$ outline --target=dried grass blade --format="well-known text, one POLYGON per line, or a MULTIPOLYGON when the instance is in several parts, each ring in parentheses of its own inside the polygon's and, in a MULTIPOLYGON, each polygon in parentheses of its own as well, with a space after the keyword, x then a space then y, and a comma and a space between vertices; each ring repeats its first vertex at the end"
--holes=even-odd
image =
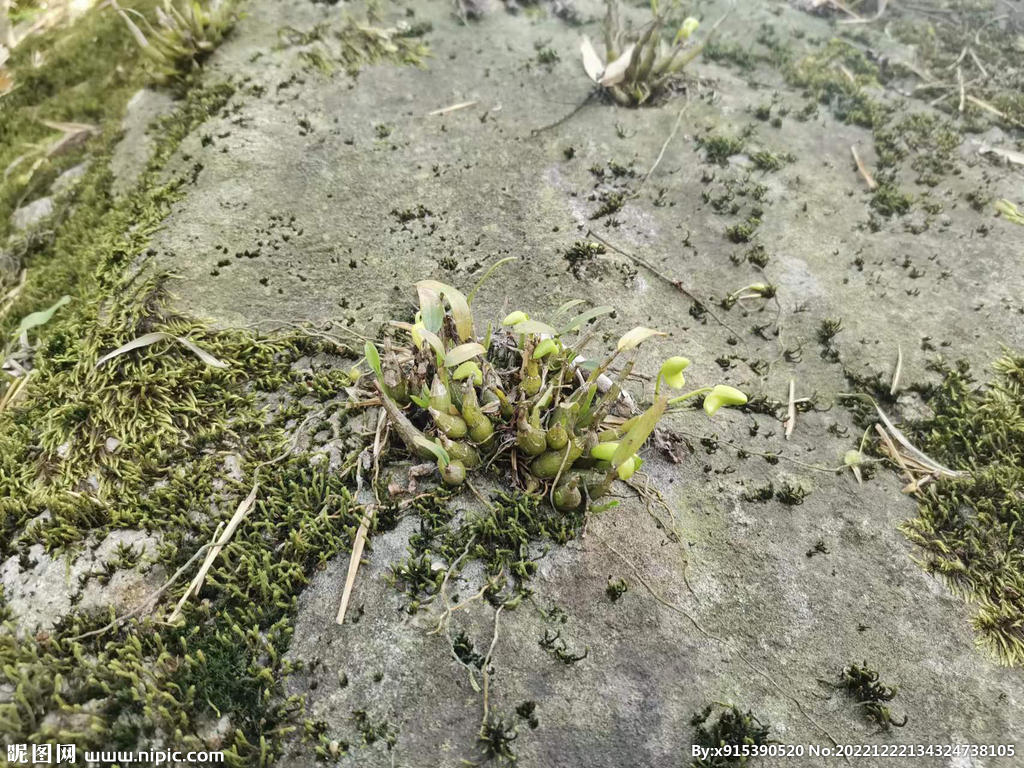
POLYGON ((789 385, 789 395, 787 415, 785 430, 785 439, 789 440, 795 428, 796 420, 795 385, 795 380, 791 378, 789 385))
POLYGON ((899 429, 895 427, 891 421, 876 404, 876 411, 890 433, 908 452, 910 456, 929 469, 951 477, 963 476, 963 472, 950 469, 931 458, 912 445, 899 429))
MULTIPOLYGON (((177 619, 184 604, 191 595, 198 595, 207 574, 216 559, 242 522, 253 508, 259 487, 257 476, 249 495, 241 502, 219 538, 217 534, 213 537, 214 543, 207 555, 202 566, 198 572, 169 618, 167 623, 172 623, 177 619)), ((218 534, 220 530, 218 526, 218 534)))
POLYGON ((867 184, 870 190, 874 190, 877 188, 877 184, 860 157, 855 146, 851 146, 851 150, 856 166, 867 184))
POLYGON ((897 351, 898 353, 896 367, 892 378, 892 382, 890 390, 890 395, 895 396, 898 387, 901 373, 902 370, 903 358, 901 346, 898 343, 897 351))
POLYGON ((455 104, 450 106, 432 111, 426 114, 429 116, 441 116, 449 114, 459 110, 471 107, 477 105, 480 101, 474 100, 455 104))
POLYGON ((173 340, 178 342, 195 354, 203 363, 216 368, 228 368, 229 366, 184 337, 177 337, 164 332, 155 332, 143 335, 105 355, 98 360, 95 367, 97 368, 109 360, 131 351, 149 346, 159 341, 166 340, 173 340))

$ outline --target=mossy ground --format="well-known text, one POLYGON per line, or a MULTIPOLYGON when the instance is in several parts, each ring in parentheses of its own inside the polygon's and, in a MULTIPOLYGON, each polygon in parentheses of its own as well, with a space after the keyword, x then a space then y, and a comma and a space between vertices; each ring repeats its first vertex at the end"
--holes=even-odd
MULTIPOLYGON (((59 203, 59 211, 45 234, 31 233, 17 245, 27 279, 0 321, 0 335, 17 345, 12 333, 22 317, 67 293, 73 301, 45 326, 31 330, 30 375, 17 401, 0 413, 0 544, 4 558, 15 556, 30 568, 27 550, 40 542, 48 556, 72 562, 80 551, 116 529, 145 530, 159 542, 144 566, 161 582, 189 561, 258 480, 260 494, 247 522, 211 570, 201 599, 184 604, 184 621, 171 626, 146 617, 95 634, 114 614, 73 610, 50 629, 22 628, 5 604, 0 659, 10 700, 0 706, 0 731, 7 743, 74 742, 80 749, 137 748, 158 743, 183 749, 206 749, 209 725, 230 714, 231 729, 216 738, 230 765, 266 764, 280 748, 281 738, 298 727, 302 698, 282 695, 282 683, 295 665, 285 661, 295 597, 313 572, 350 545, 360 518, 349 491, 351 472, 332 470, 323 449, 324 426, 343 429, 339 396, 349 379, 300 371, 293 366, 302 356, 346 356, 343 345, 299 331, 267 337, 245 329, 213 331, 166 308, 173 277, 146 268, 149 239, 188 187, 189 175, 167 174, 168 161, 184 138, 212 116, 229 109, 237 90, 230 82, 200 84, 192 77, 175 85, 180 99, 173 114, 151 127, 155 147, 138 184, 127 195, 115 196, 109 158, 127 99, 150 77, 123 22, 110 10, 93 12, 77 25, 32 40, 19 49, 13 64, 20 87, 2 103, 3 161, 48 134, 35 118, 96 123, 100 135, 79 151, 48 162, 29 179, 13 179, 3 187, 3 233, 16 202, 46 188, 59 171, 88 153, 90 170, 59 203), (217 370, 177 347, 152 347, 97 365, 100 355, 154 330, 188 337, 227 365, 217 370), (24 66, 36 50, 46 55, 44 67, 24 66), (227 469, 225 456, 236 457, 237 476, 227 469)), ((120 550, 100 578, 140 567, 139 552, 120 550)), ((94 574, 85 574, 72 590, 75 603, 94 574)), ((178 582, 168 596, 181 595, 185 582, 178 582)))
MULTIPOLYGON (((14 50, 6 66, 12 73, 16 88, 0 99, 0 168, 6 169, 19 157, 28 154, 29 158, 18 165, 0 185, 0 239, 6 240, 10 227, 11 214, 20 202, 29 201, 42 194, 59 173, 78 163, 86 153, 101 152, 116 140, 127 100, 148 80, 141 54, 130 33, 116 14, 91 12, 73 25, 56 29, 44 35, 29 37, 14 50), (32 145, 45 146, 61 135, 41 121, 91 124, 102 128, 101 134, 67 152, 61 152, 42 164, 30 177, 27 173, 39 155, 32 145), (34 65, 39 56, 43 65, 34 65)), ((125 8, 148 12, 159 3, 154 0, 124 3, 125 8)))
POLYGON ((905 523, 902 530, 922 549, 921 564, 979 608, 971 622, 979 634, 979 642, 1006 664, 1024 664, 1024 550, 1017 532, 1024 509, 1021 504, 1024 480, 1024 357, 1010 352, 994 363, 994 378, 979 385, 966 365, 942 366, 945 376, 941 384, 927 392, 925 400, 934 413, 912 427, 922 449, 965 475, 932 485, 922 496, 919 516, 905 523))

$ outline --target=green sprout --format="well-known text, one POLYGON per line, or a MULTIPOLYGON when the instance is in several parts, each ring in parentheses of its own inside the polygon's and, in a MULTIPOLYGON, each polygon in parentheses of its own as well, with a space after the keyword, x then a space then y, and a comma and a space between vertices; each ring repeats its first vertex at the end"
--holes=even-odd
POLYGON ((1004 199, 1001 199, 995 203, 995 208, 1002 216, 1006 220, 1019 225, 1024 225, 1024 216, 1012 202, 1004 199))
POLYGON ((690 362, 687 358, 679 356, 674 356, 665 361, 660 371, 658 379, 655 386, 655 396, 659 393, 662 380, 668 386, 673 389, 681 389, 685 384, 685 379, 682 372, 689 366, 690 362))

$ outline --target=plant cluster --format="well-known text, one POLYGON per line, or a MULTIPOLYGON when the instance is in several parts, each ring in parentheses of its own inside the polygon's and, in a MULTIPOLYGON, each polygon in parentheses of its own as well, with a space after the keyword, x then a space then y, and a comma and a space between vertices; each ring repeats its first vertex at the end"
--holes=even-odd
POLYGON ((602 88, 619 105, 635 107, 640 106, 665 93, 679 73, 702 52, 721 22, 716 23, 710 34, 700 43, 691 43, 691 37, 699 26, 699 20, 688 16, 672 32, 668 19, 660 12, 658 0, 651 0, 652 20, 637 31, 622 22, 617 0, 608 0, 604 26, 605 61, 601 61, 588 38, 584 37, 581 46, 584 67, 591 80, 602 88))
POLYGON ((643 464, 638 452, 665 412, 689 398, 704 395, 703 406, 709 416, 723 406, 746 404, 745 394, 727 385, 708 386, 671 399, 662 393, 663 388, 682 389, 687 358, 669 357, 657 375, 653 404, 643 413, 626 417, 613 414, 623 395, 623 385, 633 368, 636 348, 648 339, 665 334, 639 326, 620 338, 614 350, 598 363, 583 359, 581 352, 595 336, 588 324, 614 311, 609 305, 590 309, 566 321, 564 316, 581 302, 572 300, 558 309, 547 322, 532 320, 522 310, 509 314, 496 331, 489 325, 483 336, 476 336, 469 298, 451 286, 428 279, 417 283, 420 306, 414 323, 393 323, 409 335, 408 343, 389 345, 382 356, 372 341, 365 345, 366 360, 374 372, 381 403, 406 447, 417 457, 436 460, 443 482, 454 487, 465 483, 468 473, 498 461, 508 468, 513 484, 530 494, 548 492, 552 506, 564 512, 585 509, 608 492, 616 478, 628 480, 643 464), (627 357, 613 381, 607 374, 614 361, 627 357))
POLYGON ((138 12, 118 8, 118 12, 130 29, 144 55, 154 63, 160 80, 174 80, 186 76, 201 63, 233 28, 238 18, 237 0, 211 0, 204 2, 197 0, 164 0, 155 8, 156 24, 138 12), (133 21, 132 15, 141 19, 145 31, 133 21))

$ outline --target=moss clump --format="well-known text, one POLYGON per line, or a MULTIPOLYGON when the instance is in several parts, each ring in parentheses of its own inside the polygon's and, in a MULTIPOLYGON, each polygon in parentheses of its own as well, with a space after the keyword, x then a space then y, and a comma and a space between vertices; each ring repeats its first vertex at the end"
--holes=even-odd
MULTIPOLYGON (((235 90, 222 85, 191 91, 176 114, 161 123, 152 160, 133 195, 114 199, 105 157, 99 157, 71 195, 68 211, 52 236, 31 255, 28 282, 0 326, 4 338, 23 315, 51 303, 73 284, 75 300, 31 338, 38 343, 24 397, 0 413, 0 540, 5 558, 41 541, 48 553, 71 553, 91 535, 100 538, 115 528, 143 529, 161 537, 153 568, 163 577, 184 565, 248 491, 255 465, 278 455, 290 444, 291 428, 314 404, 287 402, 274 413, 262 408, 263 393, 297 383, 290 364, 301 356, 337 348, 297 334, 268 338, 241 331, 213 333, 166 310, 161 279, 127 272, 188 182, 163 178, 163 168, 183 136, 226 105, 235 90), (95 367, 100 355, 151 330, 186 335, 229 367, 213 369, 176 347, 147 347, 95 367), (240 483, 225 472, 223 453, 236 453, 246 480, 240 483)), ((57 741, 88 749, 161 743, 183 749, 202 749, 201 724, 230 711, 236 734, 224 748, 227 760, 241 766, 275 754, 302 702, 284 693, 283 682, 294 667, 285 661, 296 597, 314 570, 347 545, 360 521, 342 478, 299 453, 280 462, 261 479, 258 503, 211 570, 200 600, 184 604, 185 624, 162 626, 143 620, 88 638, 82 634, 105 626, 111 617, 72 611, 49 633, 28 635, 10 624, 0 636, 0 669, 17 694, 0 708, 0 733, 7 742, 57 741), (58 711, 76 715, 85 725, 60 717, 58 711)), ((122 551, 111 566, 130 569, 135 558, 122 551)), ((180 582, 170 590, 166 602, 172 606, 185 588, 180 582)))
POLYGON ((706 162, 726 166, 730 157, 743 153, 745 149, 745 142, 742 138, 710 134, 696 138, 697 147, 704 149, 706 162))
POLYGON ((965 363, 952 367, 938 365, 944 376, 942 383, 924 395, 934 415, 906 426, 916 445, 935 459, 964 474, 932 483, 919 498, 918 516, 900 527, 920 549, 919 562, 929 573, 940 576, 953 591, 979 606, 972 622, 980 643, 1005 664, 1024 665, 1024 544, 1017 533, 1024 510, 1024 415, 1019 404, 1024 401, 1024 356, 1008 352, 994 364, 995 378, 986 386, 978 386, 965 363))
POLYGON ((727 747, 737 752, 744 746, 760 746, 770 744, 770 726, 761 722, 749 709, 745 714, 736 705, 717 705, 722 710, 717 719, 709 725, 708 720, 716 709, 716 705, 708 705, 702 712, 695 714, 691 720, 691 725, 696 726, 694 745, 710 752, 706 757, 699 757, 691 763, 691 768, 727 768, 731 766, 746 766, 749 758, 740 754, 715 754, 716 751, 727 747))
MULTIPOLYGON (((28 155, 0 184, 0 241, 5 241, 10 231, 10 219, 16 203, 40 195, 61 172, 80 162, 84 154, 110 144, 118 130, 117 125, 132 94, 145 83, 147 77, 139 66, 142 56, 128 29, 113 10, 97 8, 89 12, 72 26, 55 30, 49 34, 29 37, 15 49, 6 65, 17 87, 2 98, 0 110, 0 169, 7 169, 19 156, 28 155), (44 125, 44 121, 92 124, 102 129, 101 135, 45 158, 30 145, 48 146, 60 137, 60 133, 44 125), (44 65, 36 67, 33 63, 36 56, 44 56, 44 65), (28 171, 40 158, 43 162, 33 173, 28 171)), ((148 13, 156 4, 156 0, 146 0, 123 5, 148 13)))
POLYGON ((588 267, 600 256, 605 254, 607 250, 603 244, 595 242, 576 241, 573 246, 563 251, 563 257, 567 263, 567 271, 571 272, 576 279, 582 279, 588 267))
POLYGON ((518 736, 518 730, 513 722, 509 722, 500 717, 492 715, 484 722, 478 735, 478 744, 481 750, 483 760, 493 760, 500 764, 506 763, 514 763, 518 760, 512 746, 512 744, 518 736))
POLYGON ((899 688, 887 686, 880 682, 878 672, 870 669, 865 661, 862 667, 853 662, 842 670, 840 686, 848 692, 862 706, 865 716, 879 725, 883 730, 888 731, 891 726, 904 727, 909 720, 905 715, 902 722, 895 721, 889 708, 886 704, 896 696, 899 688))
POLYGON ((398 66, 413 66, 424 68, 424 61, 429 55, 429 48, 416 37, 405 35, 397 28, 376 26, 373 19, 364 22, 347 17, 342 27, 335 32, 334 36, 340 48, 339 52, 330 51, 350 76, 356 76, 360 69, 372 64, 389 63, 398 66))
POLYGON ((894 169, 907 157, 911 157, 911 168, 920 174, 916 182, 935 187, 942 176, 957 173, 956 152, 963 139, 959 129, 951 123, 927 112, 909 115, 893 125, 874 131, 874 141, 879 167, 885 169, 894 169))
POLYGON ((905 193, 892 181, 881 181, 871 195, 870 205, 873 210, 885 217, 902 216, 909 212, 913 205, 914 198, 911 194, 905 193))
POLYGON ((829 107, 835 117, 842 122, 873 129, 881 128, 889 119, 892 110, 868 94, 866 87, 878 82, 880 71, 867 57, 853 46, 843 41, 833 40, 819 52, 787 66, 784 71, 787 80, 791 85, 803 89, 805 94, 815 102, 829 107), (853 79, 845 73, 844 69, 852 75, 853 79))
POLYGON ((753 237, 761 222, 759 217, 751 215, 746 220, 737 223, 727 228, 725 233, 728 240, 737 244, 749 242, 753 237))

